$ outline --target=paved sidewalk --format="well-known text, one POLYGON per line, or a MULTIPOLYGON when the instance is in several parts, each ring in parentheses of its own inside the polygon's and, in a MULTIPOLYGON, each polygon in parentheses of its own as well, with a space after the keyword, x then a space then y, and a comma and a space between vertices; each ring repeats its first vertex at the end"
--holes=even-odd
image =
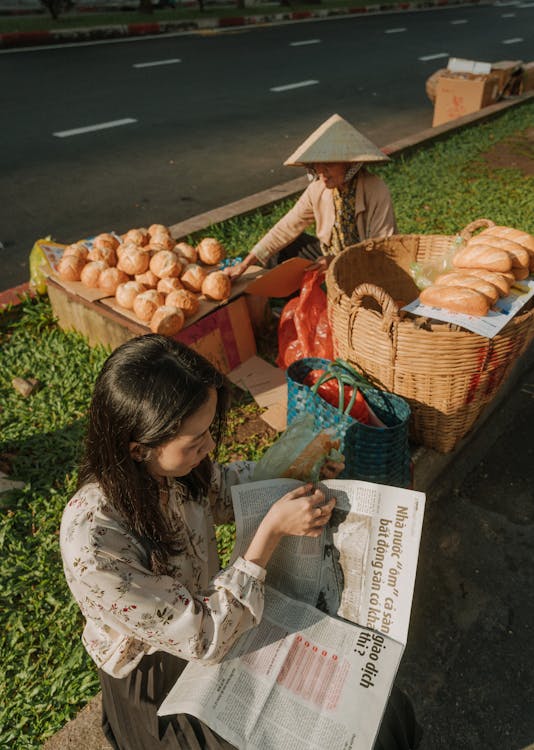
POLYGON ((360 15, 409 11, 463 5, 484 5, 490 0, 412 0, 389 5, 373 4, 350 7, 319 7, 315 10, 295 11, 290 9, 268 14, 254 13, 245 13, 236 9, 236 16, 200 17, 185 20, 105 25, 87 27, 46 30, 37 29, 29 31, 11 32, 0 34, 0 50, 14 48, 65 43, 96 41, 100 40, 152 35, 190 33, 213 30, 221 31, 254 25, 263 25, 360 15))

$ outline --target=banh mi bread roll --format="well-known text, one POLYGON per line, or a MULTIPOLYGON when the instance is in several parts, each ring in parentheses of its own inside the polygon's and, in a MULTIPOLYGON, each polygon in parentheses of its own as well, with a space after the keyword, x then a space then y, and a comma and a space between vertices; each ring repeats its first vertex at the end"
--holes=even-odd
POLYGON ((439 286, 433 285, 421 291, 419 298, 422 304, 449 310, 453 312, 466 314, 480 317, 487 315, 490 306, 486 296, 475 290, 466 287, 454 286, 439 286))
POLYGON ((200 305, 200 301, 198 297, 195 293, 185 289, 178 289, 170 292, 166 297, 165 304, 182 309, 186 318, 188 318, 196 314, 200 305))
POLYGON ((166 277, 159 280, 157 284, 157 291, 163 292, 164 294, 168 294, 173 291, 183 289, 183 286, 179 278, 175 277, 166 277))
POLYGON ((118 286, 115 293, 115 297, 118 304, 126 309, 132 309, 135 298, 144 291, 146 291, 146 287, 142 284, 134 280, 130 280, 118 286))
POLYGON ((534 236, 521 230, 505 226, 494 226, 484 230, 477 236, 494 236, 509 239, 520 244, 528 250, 534 253, 534 236))
POLYGON ((511 287, 513 285, 516 279, 514 274, 511 270, 507 272, 499 272, 509 283, 511 287))
POLYGON ((80 281, 86 286, 90 288, 98 288, 99 277, 102 272, 109 267, 104 261, 100 260, 91 261, 86 264, 82 270, 80 276, 80 281))
POLYGON ((144 246, 148 243, 149 239, 149 235, 147 230, 143 228, 132 228, 122 235, 122 239, 124 243, 132 243, 139 246, 144 246))
POLYGON ((115 266, 117 263, 117 256, 115 248, 103 242, 97 245, 93 244, 92 249, 88 252, 87 259, 90 261, 103 261, 109 266, 115 266))
POLYGON ((514 268, 512 272, 513 272, 516 281, 526 280, 525 279, 530 275, 530 271, 529 268, 514 268))
POLYGON ((200 260, 207 265, 216 265, 226 258, 226 251, 224 247, 216 238, 210 237, 204 237, 198 244, 196 248, 200 260))
POLYGON ((141 283, 148 288, 156 288, 159 280, 159 278, 149 269, 144 274, 135 274, 135 280, 141 283))
POLYGON ((185 288, 194 292, 200 292, 202 287, 203 282, 208 273, 207 269, 197 264, 187 264, 181 276, 181 280, 185 288))
MULTIPOLYGON (((509 295, 511 286, 514 280, 513 278, 507 278, 503 273, 499 273, 482 269, 475 268, 467 270, 470 276, 475 276, 492 284, 497 288, 501 297, 505 297, 509 295)), ((513 275, 510 271, 510 275, 513 276, 513 275)))
POLYGON ((181 261, 176 254, 169 250, 162 250, 155 253, 150 260, 149 268, 158 278, 175 277, 179 277, 182 271, 183 266, 181 261))
POLYGON ((498 272, 511 271, 512 267, 512 258, 510 254, 501 249, 494 248, 489 245, 480 245, 470 246, 467 245, 456 252, 452 258, 452 262, 455 268, 483 268, 498 272))
POLYGON ((111 296, 115 296, 117 288, 120 284, 126 283, 129 279, 129 277, 125 272, 120 270, 116 267, 109 267, 101 272, 98 279, 98 287, 111 296))
POLYGON ((76 242, 69 245, 64 248, 63 254, 62 258, 69 256, 74 255, 81 258, 85 261, 87 260, 87 256, 89 251, 87 247, 84 243, 80 242, 76 242))
POLYGON ((165 303, 165 296, 164 294, 153 289, 150 289, 141 293, 134 299, 133 306, 133 312, 141 321, 150 321, 157 308, 163 306, 165 303))
POLYGON ((201 291, 205 296, 213 300, 220 301, 229 297, 231 290, 231 278, 222 271, 215 271, 208 274, 202 282, 201 291))
POLYGON ((156 309, 150 321, 150 327, 153 333, 169 336, 174 335, 180 331, 184 324, 185 316, 181 309, 168 305, 163 305, 156 309))
POLYGON ((196 263, 198 259, 198 253, 195 247, 185 242, 180 242, 175 245, 174 250, 179 256, 185 258, 188 263, 196 263))
POLYGON ((150 255, 139 246, 130 243, 124 247, 124 248, 120 254, 117 265, 117 268, 132 276, 141 274, 148 270, 150 261, 150 255))
POLYGON ((61 279, 68 281, 80 281, 81 273, 86 264, 86 262, 84 258, 74 254, 63 255, 58 264, 57 271, 61 279))
POLYGON ((119 244, 119 240, 113 235, 109 233, 101 233, 93 238, 93 247, 110 247, 115 250, 119 244))
POLYGON ((494 304, 499 297, 499 290, 495 285, 479 277, 465 273, 456 272, 452 272, 437 277, 434 283, 438 286, 460 286, 470 288, 475 290, 486 296, 490 304, 494 304))
POLYGON ((490 245, 493 247, 504 250, 510 254, 512 258, 512 268, 529 268, 530 256, 528 250, 521 245, 508 239, 495 237, 490 235, 490 236, 483 238, 474 237, 469 240, 466 246, 468 247, 490 245))

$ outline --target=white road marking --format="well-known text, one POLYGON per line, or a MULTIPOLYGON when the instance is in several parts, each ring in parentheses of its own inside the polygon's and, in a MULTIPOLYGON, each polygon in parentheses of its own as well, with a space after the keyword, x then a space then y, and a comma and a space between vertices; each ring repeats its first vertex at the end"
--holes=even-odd
POLYGON ((467 24, 469 20, 465 19, 457 19, 455 20, 450 21, 450 24, 453 25, 467 24))
POLYGON ((174 58, 176 59, 170 59, 150 62, 133 64, 133 68, 142 68, 158 66, 165 65, 180 63, 181 59, 174 58))
POLYGON ((131 118, 126 118, 119 120, 111 121, 94 125, 63 131, 54 132, 53 135, 60 138, 72 136, 105 129, 136 123, 138 120, 131 118))
POLYGON ((534 3, 522 3, 517 6, 517 7, 522 8, 532 8, 534 7, 534 3))
POLYGON ((319 39, 309 39, 311 40, 307 40, 292 42, 288 45, 290 46, 294 46, 294 47, 320 43, 322 41, 319 39))
POLYGON ((421 61, 428 61, 441 58, 448 57, 449 57, 449 52, 444 52, 446 53, 438 53, 430 55, 424 56, 417 58, 421 61))
POLYGON ((384 33, 389 34, 406 32, 404 31, 408 30, 404 27, 401 27, 397 28, 386 29, 384 32, 384 33))
POLYGON ((505 13, 500 15, 502 16, 500 17, 505 18, 512 18, 516 17, 516 14, 514 13, 505 13))
POLYGON ((307 80, 309 81, 304 81, 291 84, 284 85, 270 88, 270 91, 275 92, 280 92, 302 87, 310 86, 311 85, 315 85, 320 82, 316 80, 307 80))
POLYGON ((507 44, 511 44, 520 43, 524 41, 523 38, 509 38, 511 39, 502 40, 502 42, 500 43, 507 44))

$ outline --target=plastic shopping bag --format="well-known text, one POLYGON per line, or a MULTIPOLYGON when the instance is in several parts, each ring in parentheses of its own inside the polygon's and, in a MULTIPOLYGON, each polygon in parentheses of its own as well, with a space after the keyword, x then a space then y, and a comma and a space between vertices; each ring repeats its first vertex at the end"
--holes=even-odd
POLYGON ((342 459, 339 449, 340 441, 333 429, 326 429, 317 431, 314 427, 314 419, 312 415, 307 414, 293 422, 280 437, 266 452, 255 467, 252 479, 256 481, 285 477, 314 482, 318 481, 322 467, 327 460, 338 461, 342 459))
POLYGON ((333 359, 333 348, 332 337, 327 315, 327 297, 321 286, 324 279, 324 270, 314 270, 304 273, 302 288, 299 296, 290 300, 285 306, 282 312, 278 329, 278 350, 277 365, 282 369, 286 369, 293 361, 306 357, 317 357, 327 359, 333 359))

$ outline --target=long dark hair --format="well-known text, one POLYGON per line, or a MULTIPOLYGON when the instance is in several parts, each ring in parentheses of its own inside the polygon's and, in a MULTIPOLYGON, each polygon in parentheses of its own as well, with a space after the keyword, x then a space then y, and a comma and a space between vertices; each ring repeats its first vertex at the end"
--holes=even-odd
MULTIPOLYGON (((217 451, 224 430, 228 399, 228 393, 224 377, 203 357, 185 345, 164 336, 149 334, 130 340, 119 347, 109 356, 96 380, 89 412, 89 423, 84 453, 79 474, 79 485, 95 480, 100 485, 110 505, 119 512, 126 524, 140 539, 148 551, 152 568, 157 573, 165 572, 168 555, 177 549, 176 539, 172 537, 161 508, 158 483, 148 472, 144 461, 135 461, 130 454, 130 443, 134 442, 149 450, 164 444, 176 436, 184 419, 196 412, 208 399, 211 388, 217 391, 216 415, 211 430, 217 451)), ((211 460, 207 458, 186 476, 178 480, 190 498, 197 500, 208 487, 211 473, 211 460)))

